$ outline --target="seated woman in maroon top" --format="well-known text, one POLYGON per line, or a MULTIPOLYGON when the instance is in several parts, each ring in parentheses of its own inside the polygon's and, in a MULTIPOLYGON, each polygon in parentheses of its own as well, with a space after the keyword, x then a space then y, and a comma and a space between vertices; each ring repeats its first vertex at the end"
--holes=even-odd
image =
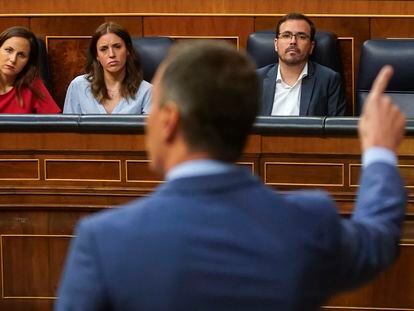
POLYGON ((38 57, 38 44, 35 35, 30 31, 23 27, 10 27, 0 34, 0 113, 45 113, 60 113, 61 109, 57 105, 47 90, 39 76, 38 57))

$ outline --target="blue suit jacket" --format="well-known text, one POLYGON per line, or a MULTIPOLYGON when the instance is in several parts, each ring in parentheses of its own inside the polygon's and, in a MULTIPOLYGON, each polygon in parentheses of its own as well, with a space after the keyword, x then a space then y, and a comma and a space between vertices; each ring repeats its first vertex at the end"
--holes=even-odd
MULTIPOLYGON (((299 116, 342 116, 345 114, 346 102, 340 75, 331 69, 311 61, 308 61, 308 75, 302 80, 299 116)), ((273 106, 276 87, 276 81, 278 68, 278 64, 272 64, 256 70, 262 83, 262 102, 260 115, 271 115, 273 106)))
POLYGON ((296 192, 285 195, 279 194, 268 188, 241 167, 227 173, 208 176, 176 179, 161 186, 151 197, 133 202, 126 206, 92 216, 81 221, 71 246, 59 292, 56 310, 129 310, 208 310, 297 311, 316 310, 330 295, 339 290, 352 287, 370 279, 394 260, 398 252, 400 229, 404 215, 405 192, 396 167, 374 162, 364 172, 354 215, 351 219, 343 219, 338 215, 334 202, 326 193, 316 191, 296 192))

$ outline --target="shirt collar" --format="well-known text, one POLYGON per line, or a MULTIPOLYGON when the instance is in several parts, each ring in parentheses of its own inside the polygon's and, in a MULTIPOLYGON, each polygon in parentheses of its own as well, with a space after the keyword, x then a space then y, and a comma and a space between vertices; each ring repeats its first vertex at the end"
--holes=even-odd
POLYGON ((174 167, 167 172, 166 176, 166 180, 171 180, 179 178, 199 176, 215 174, 224 173, 229 171, 233 169, 235 164, 228 163, 220 161, 209 159, 200 159, 198 160, 187 161, 174 167))
MULTIPOLYGON (((298 79, 295 84, 302 80, 302 79, 308 75, 308 63, 306 63, 298 79)), ((283 81, 282 78, 280 70, 280 66, 281 65, 277 66, 277 73, 276 82, 279 83, 283 81)))

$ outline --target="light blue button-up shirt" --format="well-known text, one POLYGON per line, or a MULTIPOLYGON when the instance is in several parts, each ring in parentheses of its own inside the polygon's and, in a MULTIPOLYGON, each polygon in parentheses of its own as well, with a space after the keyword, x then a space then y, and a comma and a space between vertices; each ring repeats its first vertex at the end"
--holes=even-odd
MULTIPOLYGON (((64 114, 107 114, 105 109, 92 94, 90 86, 90 82, 86 79, 86 75, 82 75, 75 78, 70 84, 67 91, 63 111, 64 114)), ((142 81, 134 99, 130 98, 122 98, 113 110, 111 114, 148 114, 150 109, 152 85, 146 81, 142 81)))
POLYGON ((223 173, 227 172, 235 168, 235 164, 232 164, 215 160, 209 159, 199 159, 185 162, 178 165, 174 167, 167 173, 166 178, 167 181, 179 178, 186 177, 190 177, 207 175, 223 173))
POLYGON ((381 147, 371 147, 363 153, 362 157, 362 161, 363 167, 365 167, 375 162, 384 162, 394 166, 397 165, 397 158, 394 152, 388 149, 381 147))

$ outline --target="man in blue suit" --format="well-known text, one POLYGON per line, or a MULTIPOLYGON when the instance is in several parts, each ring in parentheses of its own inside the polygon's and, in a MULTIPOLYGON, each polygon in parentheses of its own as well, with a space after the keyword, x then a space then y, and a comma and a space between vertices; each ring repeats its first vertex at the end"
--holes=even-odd
POLYGON ((331 69, 309 60, 315 46, 315 27, 312 21, 304 15, 297 13, 291 13, 281 18, 276 27, 275 49, 279 59, 278 63, 259 68, 257 72, 262 82, 262 101, 260 115, 318 116, 339 116, 345 114, 346 102, 340 75, 331 69))
POLYGON ((178 44, 155 75, 151 111, 147 123, 147 148, 152 168, 165 176, 166 182, 147 198, 134 201, 122 207, 87 217, 77 227, 59 289, 56 310, 216 310, 277 310, 292 311, 317 310, 322 303, 335 292, 360 285, 391 264, 397 255, 406 198, 404 188, 396 166, 395 151, 404 134, 405 117, 382 93, 391 74, 390 66, 383 70, 364 106, 365 110, 359 124, 363 152, 363 172, 354 215, 349 219, 343 219, 338 215, 335 203, 326 193, 309 191, 280 194, 270 189, 248 171, 234 164, 241 153, 259 107, 259 85, 253 64, 246 56, 227 44, 209 41, 178 44))

